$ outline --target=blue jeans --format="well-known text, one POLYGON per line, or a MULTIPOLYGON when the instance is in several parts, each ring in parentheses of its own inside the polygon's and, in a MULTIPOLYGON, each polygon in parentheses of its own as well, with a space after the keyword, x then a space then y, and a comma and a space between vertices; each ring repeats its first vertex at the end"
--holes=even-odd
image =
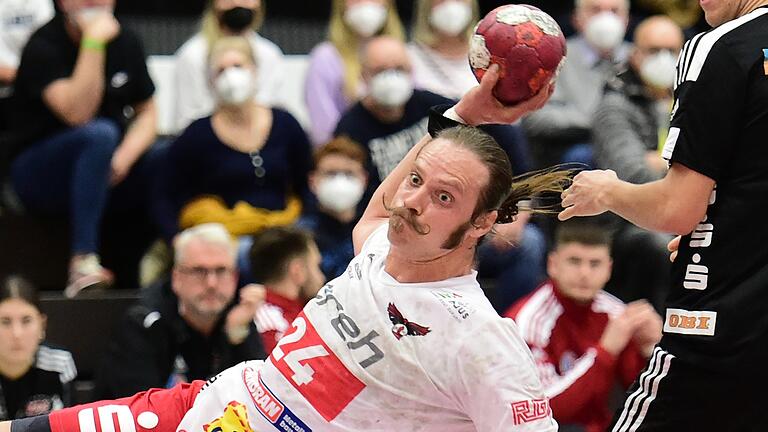
POLYGON ((116 122, 108 119, 97 118, 80 127, 74 127, 45 138, 31 145, 16 158, 11 167, 11 179, 14 189, 24 205, 32 211, 56 214, 69 213, 71 230, 71 249, 73 254, 96 253, 98 243, 98 234, 110 187, 109 182, 112 156, 121 139, 121 131, 116 122))
POLYGON ((479 249, 479 255, 478 278, 495 279, 495 288, 490 298, 492 304, 499 314, 503 313, 517 300, 534 290, 545 278, 546 239, 540 229, 534 225, 529 224, 524 227, 520 244, 502 251, 489 243, 482 244, 479 249))

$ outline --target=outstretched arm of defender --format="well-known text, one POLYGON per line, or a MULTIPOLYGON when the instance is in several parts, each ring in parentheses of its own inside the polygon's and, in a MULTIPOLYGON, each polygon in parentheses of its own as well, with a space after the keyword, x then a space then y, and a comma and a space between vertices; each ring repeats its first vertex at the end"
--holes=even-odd
POLYGON ((613 171, 584 171, 575 177, 572 185, 562 194, 564 211, 559 214, 559 220, 565 220, 575 216, 590 216, 610 211, 638 226, 647 229, 684 235, 690 233, 704 217, 715 181, 681 164, 674 163, 664 178, 654 182, 638 185, 619 180, 613 171))

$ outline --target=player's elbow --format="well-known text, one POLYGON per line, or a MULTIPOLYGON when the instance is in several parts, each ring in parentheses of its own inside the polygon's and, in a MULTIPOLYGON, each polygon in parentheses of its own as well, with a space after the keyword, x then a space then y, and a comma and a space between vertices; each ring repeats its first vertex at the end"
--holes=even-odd
POLYGON ((703 221, 706 215, 706 206, 699 208, 693 208, 676 210, 668 217, 665 231, 678 235, 686 235, 695 230, 699 223, 703 221))

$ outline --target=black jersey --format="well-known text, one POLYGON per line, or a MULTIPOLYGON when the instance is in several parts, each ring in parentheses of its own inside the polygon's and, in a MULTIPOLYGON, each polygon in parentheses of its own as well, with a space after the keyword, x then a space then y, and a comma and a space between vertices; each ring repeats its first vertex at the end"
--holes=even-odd
POLYGON ((37 352, 34 365, 23 376, 12 380, 0 375, 0 420, 16 419, 44 414, 70 405, 71 391, 71 384, 77 373, 72 356, 68 351, 41 344, 37 352))
POLYGON ((768 195, 768 6, 764 6, 693 38, 684 46, 679 59, 672 122, 663 154, 672 164, 681 164, 714 180, 716 187, 710 198, 706 216, 692 233, 682 238, 679 254, 673 266, 673 285, 668 297, 662 347, 676 356, 715 370, 747 372, 751 370, 764 370, 768 355, 768 216, 765 211, 768 195))

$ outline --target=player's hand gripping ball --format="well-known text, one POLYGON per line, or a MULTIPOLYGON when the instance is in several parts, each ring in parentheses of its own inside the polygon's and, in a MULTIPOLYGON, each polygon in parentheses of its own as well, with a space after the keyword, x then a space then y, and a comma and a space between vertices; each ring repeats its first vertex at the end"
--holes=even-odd
POLYGON ((556 79, 557 75, 565 60, 566 44, 562 30, 553 18, 536 7, 525 5, 505 5, 492 10, 477 25, 471 40, 469 55, 469 61, 475 76, 479 82, 487 69, 493 63, 500 65, 500 78, 494 89, 494 96, 505 105, 515 105, 530 98, 556 79))

